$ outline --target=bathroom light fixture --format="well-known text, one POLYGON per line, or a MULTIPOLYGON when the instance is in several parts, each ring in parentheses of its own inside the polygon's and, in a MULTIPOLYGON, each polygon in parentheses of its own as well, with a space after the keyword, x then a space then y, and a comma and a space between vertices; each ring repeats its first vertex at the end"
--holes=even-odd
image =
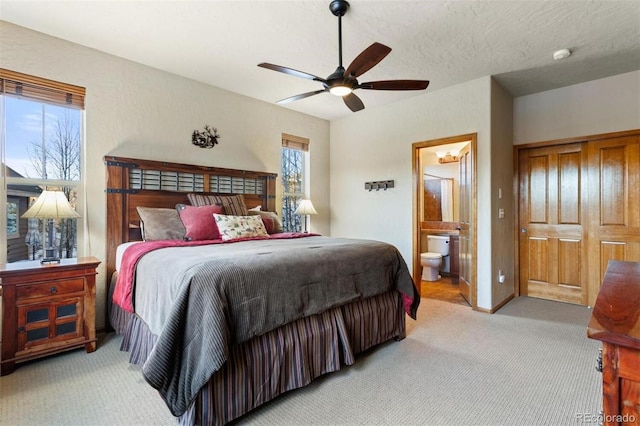
POLYGON ((436 151, 436 154, 438 158, 438 162, 441 164, 457 162, 459 161, 459 152, 455 152, 453 153, 450 151, 436 151))
POLYGON ((571 51, 569 49, 565 48, 564 48, 554 52, 553 57, 554 60, 559 60, 564 59, 570 56, 571 55, 571 51))

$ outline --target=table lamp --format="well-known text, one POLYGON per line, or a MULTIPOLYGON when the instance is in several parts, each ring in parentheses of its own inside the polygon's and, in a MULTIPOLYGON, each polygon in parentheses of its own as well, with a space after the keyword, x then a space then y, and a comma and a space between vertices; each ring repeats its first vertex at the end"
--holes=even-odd
POLYGON ((305 223, 304 233, 308 233, 307 228, 307 216, 317 214, 317 212, 313 206, 312 202, 306 199, 302 199, 294 213, 304 216, 304 225, 305 223))
POLYGON ((60 262, 60 258, 56 255, 53 241, 54 231, 54 219, 78 218, 80 216, 71 206, 65 195, 62 191, 53 191, 43 190, 35 202, 21 217, 24 218, 48 219, 48 232, 47 247, 45 250, 45 256, 41 259, 41 263, 56 263, 60 262))

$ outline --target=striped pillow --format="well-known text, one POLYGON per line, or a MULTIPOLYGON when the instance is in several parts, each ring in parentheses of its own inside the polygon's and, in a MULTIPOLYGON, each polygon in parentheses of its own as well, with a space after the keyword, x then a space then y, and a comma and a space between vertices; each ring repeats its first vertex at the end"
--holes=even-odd
POLYGON ((189 193, 187 196, 189 201, 192 206, 219 205, 222 205, 224 209, 224 213, 228 215, 245 216, 248 214, 246 204, 245 206, 244 198, 241 194, 228 196, 198 194, 194 193, 189 193))

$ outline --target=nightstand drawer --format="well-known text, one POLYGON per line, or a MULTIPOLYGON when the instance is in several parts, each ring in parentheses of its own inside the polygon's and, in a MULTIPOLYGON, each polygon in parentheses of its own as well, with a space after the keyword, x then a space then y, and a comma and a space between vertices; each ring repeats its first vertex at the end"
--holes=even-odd
POLYGON ((17 286, 16 291, 17 301, 34 298, 55 296, 84 291, 85 280, 82 278, 75 278, 63 280, 53 281, 36 284, 21 286, 17 286))

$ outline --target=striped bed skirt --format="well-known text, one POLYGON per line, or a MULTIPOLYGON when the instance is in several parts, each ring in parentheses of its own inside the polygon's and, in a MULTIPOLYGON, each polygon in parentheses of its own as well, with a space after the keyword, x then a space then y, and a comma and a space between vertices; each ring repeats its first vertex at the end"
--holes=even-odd
MULTIPOLYGON (((177 421, 182 425, 224 425, 285 392, 305 386, 321 375, 338 370, 344 365, 354 364, 356 354, 393 338, 399 340, 405 337, 405 317, 401 294, 395 290, 371 298, 355 302, 295 321, 231 348, 230 358, 222 368, 216 372, 198 394, 193 404, 177 421)), ((130 363, 142 365, 155 344, 156 338, 140 318, 112 305, 109 313, 112 326, 123 338, 121 349, 130 353, 130 363)))

